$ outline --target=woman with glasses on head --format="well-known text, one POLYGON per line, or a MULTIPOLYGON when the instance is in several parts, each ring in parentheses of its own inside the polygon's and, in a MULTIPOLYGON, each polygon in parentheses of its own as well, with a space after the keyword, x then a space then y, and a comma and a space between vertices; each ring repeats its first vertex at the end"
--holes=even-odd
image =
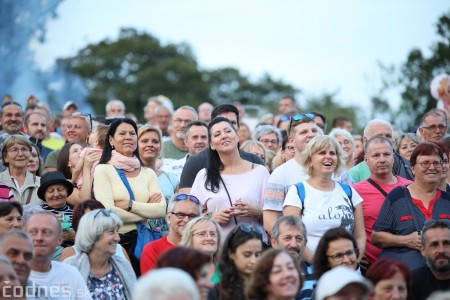
POLYGON ((245 299, 244 294, 244 288, 251 275, 257 260, 261 254, 263 248, 262 233, 259 228, 255 228, 245 224, 240 224, 233 229, 225 240, 220 254, 219 267, 221 274, 220 280, 209 293, 208 298, 210 300, 217 299, 224 300, 245 299))
POLYGON ((388 194, 382 206, 372 232, 372 241, 374 245, 382 248, 380 258, 384 257, 404 262, 412 270, 424 266, 425 261, 420 252, 421 247, 420 234, 423 225, 426 220, 443 218, 450 213, 450 194, 436 188, 442 178, 442 173, 444 156, 442 150, 436 144, 429 142, 423 142, 414 149, 410 159, 411 169, 415 177, 413 183, 405 187, 397 187, 388 194))
POLYGON ((326 272, 333 268, 342 265, 356 271, 358 268, 358 255, 359 253, 356 241, 352 234, 342 227, 330 228, 325 232, 319 241, 314 256, 314 264, 313 262, 314 275, 317 280, 326 272))
POLYGON ((81 219, 78 226, 78 231, 75 241, 75 246, 79 249, 80 253, 66 259, 64 262, 77 268, 85 279, 90 292, 93 299, 127 299, 131 300, 131 294, 136 281, 136 276, 129 262, 123 258, 115 255, 117 246, 120 240, 119 230, 123 223, 119 217, 114 212, 103 209, 89 211, 81 219))
POLYGON ((344 167, 343 152, 342 148, 334 138, 327 136, 317 136, 308 143, 302 154, 301 163, 309 178, 291 186, 288 191, 284 203, 283 214, 300 216, 308 229, 307 246, 301 259, 311 264, 318 244, 321 237, 328 229, 336 227, 343 227, 354 236, 357 242, 360 255, 359 260, 364 252, 366 238, 362 208, 362 198, 354 189, 347 185, 334 180, 332 176, 339 175, 344 167))
POLYGON ((416 134, 412 133, 403 133, 398 136, 395 141, 394 150, 398 153, 409 162, 410 160, 411 155, 414 150, 420 142, 419 139, 416 134))
POLYGON ((223 235, 226 236, 236 225, 244 223, 253 225, 262 229, 262 210, 264 189, 269 176, 268 170, 263 166, 252 163, 241 158, 239 151, 239 140, 236 130, 228 119, 221 117, 217 117, 212 120, 208 126, 209 144, 208 152, 209 158, 207 166, 198 173, 192 186, 191 193, 197 196, 205 207, 209 216, 215 220, 221 225, 223 235))
POLYGON ((219 279, 219 271, 217 263, 218 256, 221 243, 221 229, 219 224, 215 221, 207 216, 203 216, 194 219, 188 222, 183 232, 183 235, 179 245, 193 248, 201 251, 210 256, 210 263, 208 271, 209 277, 213 284, 218 283, 219 279))
POLYGON ((9 187, 12 191, 16 200, 23 205, 30 204, 41 204, 42 202, 37 195, 37 191, 40 185, 40 177, 33 175, 27 168, 27 166, 31 156, 32 146, 31 142, 25 137, 21 135, 11 135, 4 140, 2 150, 2 157, 3 165, 7 168, 4 172, 0 173, 0 182, 9 187))
MULTIPOLYGON (((161 191, 166 201, 167 204, 178 188, 179 180, 176 174, 165 172, 156 167, 158 159, 162 159, 163 157, 161 143, 162 145, 162 132, 157 128, 150 125, 145 125, 138 129, 138 143, 139 155, 143 165, 151 169, 156 173, 161 191)), ((149 226, 164 235, 168 234, 168 227, 164 217, 159 219, 153 219, 149 220, 149 226)), ((154 195, 159 197, 159 193, 154 195)))
POLYGON ((116 118, 109 127, 103 152, 98 165, 94 172, 94 183, 93 187, 95 196, 107 209, 111 209, 120 217, 124 224, 120 230, 121 238, 121 244, 126 250, 133 264, 134 269, 139 275, 139 263, 134 254, 135 247, 137 240, 137 221, 148 227, 148 219, 164 217, 166 209, 166 202, 160 193, 157 177, 154 171, 148 168, 142 167, 139 157, 137 135, 137 127, 135 122, 128 118, 116 118))

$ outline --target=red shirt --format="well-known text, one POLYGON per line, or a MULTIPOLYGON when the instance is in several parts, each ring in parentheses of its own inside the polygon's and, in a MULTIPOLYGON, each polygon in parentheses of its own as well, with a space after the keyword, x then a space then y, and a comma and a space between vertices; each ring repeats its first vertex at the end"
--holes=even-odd
MULTIPOLYGON (((375 246, 371 243, 371 235, 373 230, 372 228, 376 221, 382 205, 385 199, 385 196, 366 180, 351 185, 363 199, 362 205, 366 235, 366 248, 365 252, 366 258, 369 263, 374 263, 380 254, 382 249, 375 246)), ((399 186, 404 186, 410 184, 412 181, 403 178, 398 176, 394 176, 397 178, 397 183, 389 184, 382 183, 372 178, 387 194, 396 187, 399 186)))
POLYGON ((172 244, 167 240, 167 235, 160 239, 149 243, 145 246, 142 252, 141 257, 140 263, 141 275, 143 275, 154 268, 155 268, 157 260, 160 254, 176 246, 172 244))

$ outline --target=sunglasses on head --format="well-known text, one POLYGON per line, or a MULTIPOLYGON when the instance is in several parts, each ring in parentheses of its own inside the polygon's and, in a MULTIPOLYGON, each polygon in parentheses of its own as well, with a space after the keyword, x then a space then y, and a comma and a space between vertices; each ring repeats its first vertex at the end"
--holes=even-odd
POLYGON ((93 125, 92 122, 92 118, 91 114, 89 114, 78 112, 76 112, 71 115, 73 116, 81 116, 86 118, 87 119, 88 119, 90 127, 89 129, 92 130, 93 125))
POLYGON ((13 101, 6 101, 8 102, 4 102, 1 107, 2 109, 7 106, 11 105, 15 105, 20 107, 21 108, 22 108, 21 104, 17 102, 13 101))
POLYGON ((308 113, 304 114, 299 114, 291 117, 289 126, 288 131, 290 134, 292 127, 296 126, 304 121, 308 122, 313 121, 314 123, 314 119, 315 115, 311 113, 308 113))
POLYGON ((260 228, 245 224, 239 224, 238 226, 238 230, 235 231, 235 235, 239 229, 240 230, 243 232, 248 233, 249 233, 253 232, 257 234, 257 235, 262 237, 262 230, 260 228))
POLYGON ((110 217, 113 212, 109 210, 105 209, 98 209, 98 212, 94 215, 94 219, 101 213, 106 217, 110 217))
POLYGON ((191 200, 197 204, 201 204, 198 198, 192 195, 188 194, 180 194, 175 197, 175 201, 191 200))

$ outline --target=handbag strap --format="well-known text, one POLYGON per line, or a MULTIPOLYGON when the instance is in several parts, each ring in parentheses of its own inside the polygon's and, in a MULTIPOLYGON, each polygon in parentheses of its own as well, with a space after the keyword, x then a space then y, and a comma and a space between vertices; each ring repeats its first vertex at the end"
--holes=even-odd
MULTIPOLYGON (((220 179, 224 187, 228 197, 228 199, 232 208, 233 205, 230 195, 226 186, 221 176, 220 175, 220 179)), ((237 221, 236 216, 233 215, 234 221, 235 221, 235 225, 238 225, 237 221)))
POLYGON ((414 217, 414 209, 412 206, 413 204, 411 195, 407 187, 403 187, 406 196, 408 201, 407 202, 408 207, 410 211, 413 221, 417 231, 419 234, 420 236, 421 230, 423 228, 420 228, 417 222, 417 218, 414 217))
POLYGON ((382 194, 386 197, 387 195, 386 191, 383 190, 375 181, 370 178, 368 178, 367 181, 372 185, 382 194))
POLYGON ((130 200, 133 201, 135 200, 134 194, 131 188, 125 173, 123 170, 118 168, 114 166, 114 167, 119 175, 124 184, 128 191, 130 195, 130 200))
MULTIPOLYGON (((26 202, 26 204, 29 204, 31 200, 32 195, 34 190, 34 185, 29 191, 26 202)), ((33 182, 35 185, 36 176, 37 175, 33 174, 33 182)))

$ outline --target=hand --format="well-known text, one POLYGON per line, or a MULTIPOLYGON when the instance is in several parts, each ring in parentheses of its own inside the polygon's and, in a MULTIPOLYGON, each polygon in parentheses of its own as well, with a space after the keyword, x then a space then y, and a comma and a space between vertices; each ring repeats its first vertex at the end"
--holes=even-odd
POLYGON ((413 249, 419 250, 420 252, 421 246, 420 236, 417 231, 414 232, 406 236, 407 239, 406 243, 406 247, 413 249))
POLYGON ((74 241, 75 237, 75 231, 73 229, 69 229, 71 230, 65 231, 62 232, 63 240, 70 241, 74 241))
POLYGON ((146 202, 149 203, 157 203, 161 202, 162 198, 162 194, 160 193, 153 193, 150 197, 148 201, 146 202))
POLYGON ((127 211, 128 210, 129 202, 133 200, 118 200, 114 202, 114 205, 117 207, 127 211))
POLYGON ((91 151, 85 156, 84 161, 85 159, 85 163, 84 165, 90 169, 94 163, 100 160, 102 154, 101 152, 91 151))
POLYGON ((229 209, 227 209, 219 211, 213 213, 211 217, 220 224, 223 224, 228 223, 232 214, 233 209, 231 208, 229 209))
POLYGON ((365 254, 361 260, 360 259, 359 265, 360 263, 360 268, 363 273, 365 273, 370 266, 369 261, 368 263, 367 258, 365 254))
POLYGON ((233 205, 233 210, 232 214, 236 216, 238 216, 245 217, 243 216, 252 217, 257 216, 259 210, 255 207, 243 202, 239 201, 238 201, 234 204, 233 205))

